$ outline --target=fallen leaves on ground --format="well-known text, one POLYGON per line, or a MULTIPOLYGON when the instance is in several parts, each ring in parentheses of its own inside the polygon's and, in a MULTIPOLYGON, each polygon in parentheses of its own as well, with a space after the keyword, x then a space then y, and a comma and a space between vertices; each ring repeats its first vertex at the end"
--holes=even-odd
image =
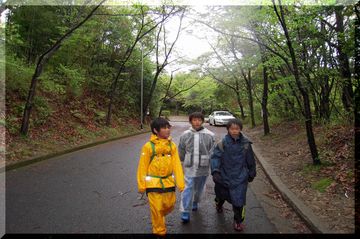
MULTIPOLYGON (((353 139, 354 137, 354 131, 352 125, 342 126, 326 126, 328 127, 315 126, 314 131, 319 152, 323 164, 319 167, 311 167, 312 161, 307 142, 305 128, 301 126, 298 122, 284 122, 271 126, 272 135, 264 137, 262 127, 256 127, 253 129, 244 129, 261 153, 273 167, 277 175, 279 175, 283 182, 290 189, 314 211, 318 217, 330 224, 335 222, 337 226, 335 231, 353 233, 355 228, 354 222, 355 198, 354 187, 355 189, 354 149, 353 139), (312 184, 320 181, 325 178, 330 178, 331 182, 322 193, 311 187, 312 184), (304 171, 306 165, 310 165, 308 170, 304 171)), ((273 193, 264 194, 270 198, 277 200, 280 195, 273 193)), ((287 213, 283 212, 282 216, 286 217, 287 213)))

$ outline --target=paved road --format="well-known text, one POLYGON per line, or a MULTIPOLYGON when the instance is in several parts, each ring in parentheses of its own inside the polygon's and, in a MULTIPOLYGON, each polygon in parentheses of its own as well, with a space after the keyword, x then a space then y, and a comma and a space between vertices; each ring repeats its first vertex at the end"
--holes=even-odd
MULTIPOLYGON (((14 170, 6 172, 6 233, 151 233, 151 225, 149 209, 146 199, 140 199, 136 185, 136 173, 139 153, 142 146, 149 138, 149 134, 142 134, 71 153, 14 170)), ((224 214, 217 214, 214 205, 213 181, 209 178, 206 185, 206 190, 198 212, 191 214, 191 224, 182 224, 180 218, 178 193, 176 208, 167 218, 168 233, 237 233, 232 229, 233 214, 230 205, 226 203, 224 214)), ((246 229, 243 233, 277 233, 277 229, 269 220, 250 187, 247 194, 246 229)), ((173 122, 172 134, 174 141, 178 143, 180 133, 190 126, 185 122, 173 122)), ((218 138, 225 134, 226 130, 224 127, 208 127, 216 133, 218 138)))

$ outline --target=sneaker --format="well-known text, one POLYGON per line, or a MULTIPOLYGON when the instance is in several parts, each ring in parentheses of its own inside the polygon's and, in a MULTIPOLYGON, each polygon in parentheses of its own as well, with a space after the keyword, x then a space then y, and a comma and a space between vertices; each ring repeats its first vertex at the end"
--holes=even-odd
POLYGON ((197 202, 193 202, 192 211, 197 211, 198 209, 198 203, 197 202))
POLYGON ((243 231, 245 229, 245 225, 241 223, 234 222, 234 230, 239 231, 243 231))
POLYGON ((181 215, 181 219, 183 223, 188 223, 190 220, 190 214, 187 212, 183 212, 181 215))

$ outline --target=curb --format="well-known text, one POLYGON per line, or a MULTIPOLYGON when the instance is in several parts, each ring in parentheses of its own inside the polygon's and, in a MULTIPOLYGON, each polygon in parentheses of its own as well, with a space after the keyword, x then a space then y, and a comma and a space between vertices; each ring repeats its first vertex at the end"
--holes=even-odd
POLYGON ((314 233, 336 233, 328 228, 324 223, 320 221, 318 217, 313 213, 311 209, 302 202, 294 193, 290 191, 287 187, 281 180, 279 176, 277 176, 271 165, 267 163, 257 149, 256 146, 252 145, 253 150, 255 157, 258 161, 272 184, 279 192, 284 200, 291 205, 291 206, 300 217, 306 223, 310 230, 314 233))
POLYGON ((82 145, 62 151, 41 156, 32 158, 28 160, 15 163, 11 165, 0 168, 0 173, 5 172, 22 167, 39 162, 45 160, 55 157, 63 155, 77 151, 87 148, 102 144, 113 141, 129 137, 147 133, 152 132, 149 130, 145 130, 147 131, 132 133, 127 135, 119 136, 103 140, 97 141, 87 144, 82 145))

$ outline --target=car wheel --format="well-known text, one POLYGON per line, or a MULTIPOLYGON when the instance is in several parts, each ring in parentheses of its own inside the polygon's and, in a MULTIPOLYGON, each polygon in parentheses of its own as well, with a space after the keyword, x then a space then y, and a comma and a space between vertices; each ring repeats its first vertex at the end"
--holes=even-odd
POLYGON ((212 125, 210 118, 209 120, 209 125, 212 125))
POLYGON ((218 126, 216 124, 216 120, 214 118, 214 126, 218 126))

